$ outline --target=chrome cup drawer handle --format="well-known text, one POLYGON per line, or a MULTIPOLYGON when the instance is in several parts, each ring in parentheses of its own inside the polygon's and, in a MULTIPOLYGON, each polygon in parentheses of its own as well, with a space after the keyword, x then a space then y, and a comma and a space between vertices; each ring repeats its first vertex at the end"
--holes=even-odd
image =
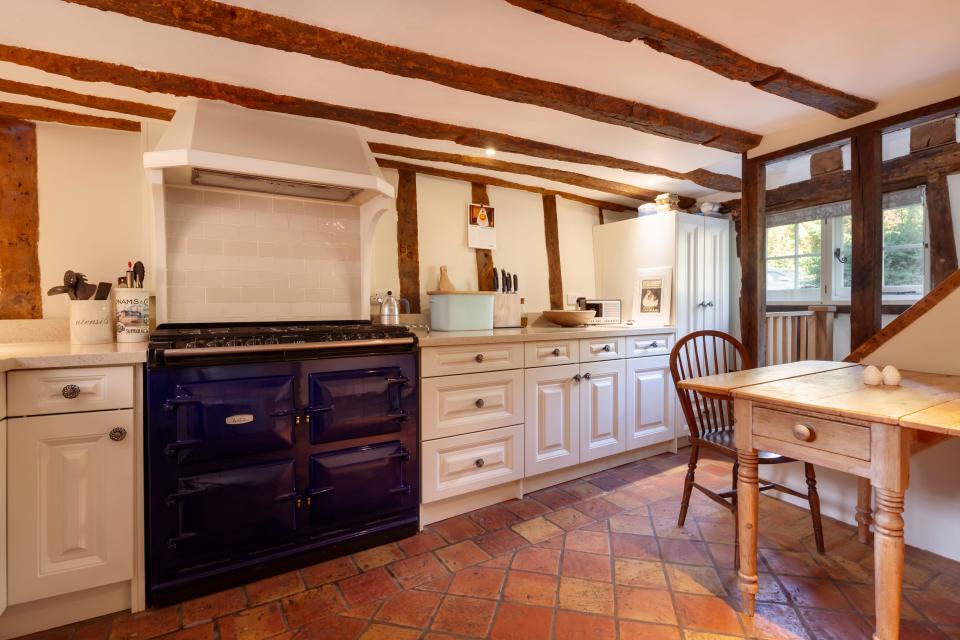
POLYGON ((485 403, 483 399, 481 398, 480 398, 475 401, 475 405, 478 409, 483 408, 485 403))
POLYGON ((477 469, 481 468, 485 465, 485 461, 481 458, 477 459, 474 463, 477 469))
POLYGON ((810 442, 814 440, 816 436, 816 432, 813 426, 799 423, 793 426, 793 435, 798 440, 806 442, 810 442))
POLYGON ((79 386, 74 384, 67 384, 62 388, 61 393, 64 398, 69 399, 73 399, 79 396, 81 391, 79 386))
POLYGON ((109 433, 109 438, 113 441, 119 442, 125 439, 127 435, 127 430, 123 427, 114 427, 109 433))

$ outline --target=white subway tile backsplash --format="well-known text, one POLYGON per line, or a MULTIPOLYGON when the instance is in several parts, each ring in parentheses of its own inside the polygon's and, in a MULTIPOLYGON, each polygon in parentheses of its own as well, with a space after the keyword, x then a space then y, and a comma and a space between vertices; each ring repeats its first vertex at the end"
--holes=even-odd
POLYGON ((358 213, 356 207, 342 207, 315 201, 167 186, 166 208, 168 319, 173 322, 229 320, 240 321, 354 319, 360 303, 358 213))

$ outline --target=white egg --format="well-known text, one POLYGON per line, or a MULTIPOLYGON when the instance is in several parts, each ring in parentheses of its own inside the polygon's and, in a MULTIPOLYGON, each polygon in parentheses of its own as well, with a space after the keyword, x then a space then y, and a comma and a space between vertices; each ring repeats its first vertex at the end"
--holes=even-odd
POLYGON ((886 365, 882 371, 882 381, 884 385, 891 386, 898 386, 901 382, 901 375, 898 369, 892 365, 886 365))
POLYGON ((870 365, 863 369, 863 381, 865 385, 872 386, 879 386, 883 381, 883 377, 880 370, 876 366, 870 365))

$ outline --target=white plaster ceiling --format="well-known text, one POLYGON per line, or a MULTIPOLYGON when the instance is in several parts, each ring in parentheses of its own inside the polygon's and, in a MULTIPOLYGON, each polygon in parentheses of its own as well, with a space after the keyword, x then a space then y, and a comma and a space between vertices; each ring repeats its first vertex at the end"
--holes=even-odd
MULTIPOLYGON (((703 167, 739 175, 738 155, 646 134, 539 107, 496 99, 416 80, 170 28, 54 0, 3 0, 0 6, 0 42, 9 44, 194 76, 349 106, 380 110, 495 131, 684 171, 703 167)), ((656 52, 640 43, 623 43, 553 21, 498 0, 231 0, 236 4, 428 53, 611 94, 762 134, 772 141, 787 138, 795 132, 845 128, 849 122, 722 77, 693 64, 656 52)), ((901 0, 810 0, 800 3, 735 0, 721 3, 696 0, 643 0, 636 3, 765 63, 782 66, 805 77, 881 102, 877 112, 859 117, 868 120, 917 96, 924 99, 960 95, 960 38, 956 37, 960 3, 953 0, 914 0, 906 10, 901 0)), ((693 183, 611 169, 500 153, 497 158, 565 169, 645 187, 699 197, 710 191, 693 183)), ((173 107, 180 99, 101 84, 96 86, 0 62, 0 77, 173 107)), ((478 150, 451 143, 364 130, 369 140, 475 155, 478 150)), ((3 94, 0 99, 95 113, 88 109, 3 94)), ((526 177, 493 172, 502 179, 539 184, 526 177)), ((572 187, 551 183, 551 189, 574 191, 572 187)), ((449 166, 463 172, 482 172, 474 168, 449 166)))

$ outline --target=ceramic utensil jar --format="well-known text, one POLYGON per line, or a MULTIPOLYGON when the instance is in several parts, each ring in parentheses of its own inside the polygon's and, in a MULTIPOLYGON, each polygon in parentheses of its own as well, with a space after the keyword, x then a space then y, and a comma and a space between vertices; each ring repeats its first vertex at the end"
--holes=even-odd
POLYGON ((116 288, 114 295, 116 338, 117 342, 144 342, 148 340, 150 331, 150 291, 142 288, 116 288))
POLYGON ((69 306, 70 340, 72 344, 102 344, 114 342, 112 311, 111 301, 107 300, 70 300, 69 306))

